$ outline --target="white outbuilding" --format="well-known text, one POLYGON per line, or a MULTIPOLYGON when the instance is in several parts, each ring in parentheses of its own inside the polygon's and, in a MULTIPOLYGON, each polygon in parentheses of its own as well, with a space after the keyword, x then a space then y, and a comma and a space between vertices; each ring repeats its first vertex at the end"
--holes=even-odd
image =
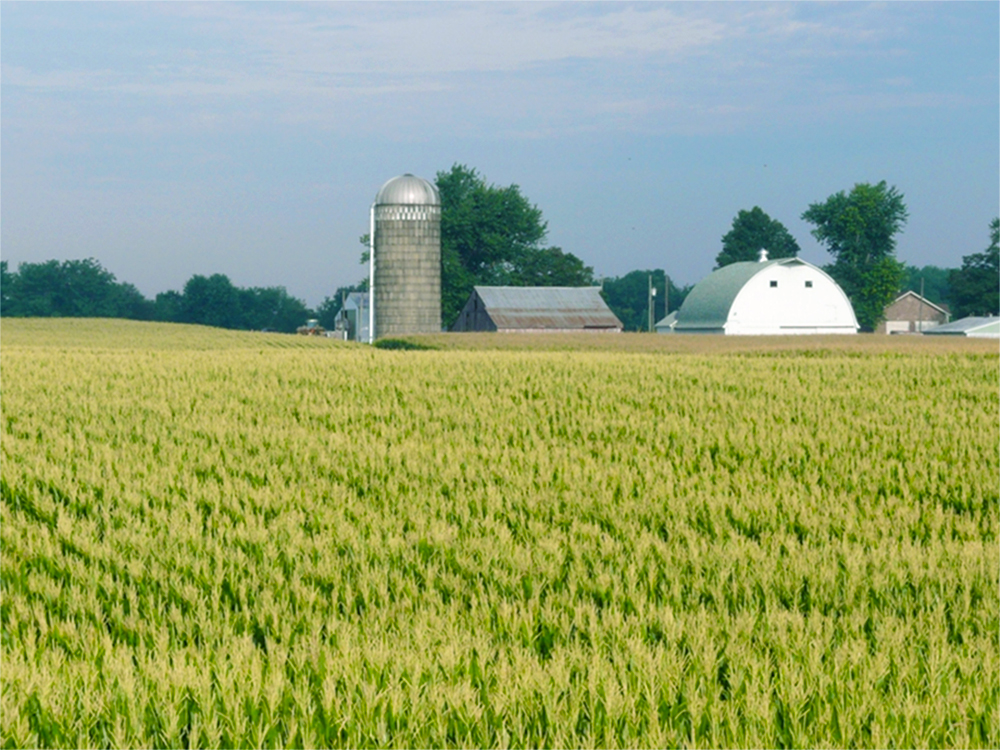
POLYGON ((711 333, 735 335, 824 334, 856 334, 859 328, 851 303, 839 285, 821 269, 798 258, 767 259, 766 251, 761 251, 759 261, 734 263, 716 270, 693 288, 677 313, 673 333, 711 333))

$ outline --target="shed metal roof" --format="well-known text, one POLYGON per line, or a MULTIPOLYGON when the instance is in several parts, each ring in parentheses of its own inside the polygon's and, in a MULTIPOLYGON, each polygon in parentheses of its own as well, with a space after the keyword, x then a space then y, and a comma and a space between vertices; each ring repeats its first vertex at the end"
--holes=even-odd
POLYGON ((1000 335, 1000 317, 994 316, 990 317, 970 316, 953 322, 936 326, 922 332, 926 335, 1000 335))
POLYGON ((515 287, 475 286, 475 292, 480 298, 490 318, 498 329, 547 329, 558 330, 595 328, 602 329, 622 329, 622 324, 603 300, 598 287, 515 287))
POLYGON ((354 308, 359 308, 363 307, 367 308, 368 304, 368 291, 355 291, 348 294, 345 301, 345 306, 350 306, 354 308))
POLYGON ((665 316, 665 317, 655 324, 655 328, 658 332, 672 330, 676 324, 677 316, 677 309, 665 316))

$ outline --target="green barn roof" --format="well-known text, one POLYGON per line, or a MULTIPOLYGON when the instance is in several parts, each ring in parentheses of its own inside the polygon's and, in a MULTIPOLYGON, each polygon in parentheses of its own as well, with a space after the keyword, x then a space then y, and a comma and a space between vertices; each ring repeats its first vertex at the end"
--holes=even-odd
POLYGON ((675 329, 720 329, 727 323, 729 312, 736 297, 749 280, 764 269, 777 264, 787 264, 791 261, 803 263, 794 258, 785 258, 761 262, 754 261, 733 263, 716 270, 696 285, 688 295, 678 312, 675 329))

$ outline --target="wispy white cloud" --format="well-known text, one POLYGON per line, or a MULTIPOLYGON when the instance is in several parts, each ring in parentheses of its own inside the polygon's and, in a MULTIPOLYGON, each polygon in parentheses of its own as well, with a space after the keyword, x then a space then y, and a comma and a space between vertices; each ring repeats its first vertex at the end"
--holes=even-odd
MULTIPOLYGON (((59 69, 28 71, 25 67, 4 65, 3 82, 7 85, 60 90, 113 90, 174 96, 181 94, 237 96, 270 92, 307 95, 327 94, 334 89, 396 93, 401 84, 382 86, 369 82, 384 75, 399 80, 483 73, 516 73, 566 61, 655 61, 679 63, 716 49, 715 63, 754 54, 754 40, 795 37, 836 36, 828 23, 794 21, 792 6, 617 4, 414 4, 252 5, 185 4, 144 6, 203 42, 184 49, 164 47, 153 38, 153 50, 138 59, 134 54, 115 69, 59 69)), ((857 39, 860 33, 854 28, 839 35, 857 39)))
MULTIPOLYGON (((163 117, 181 127, 193 126, 183 107, 196 108, 195 128, 232 127, 237 117, 252 117, 255 109, 267 109, 280 121, 329 128, 356 126, 361 119, 346 112, 352 107, 402 109, 428 126, 444 127, 449 111, 454 115, 448 126, 468 135, 482 129, 520 131, 522 118, 542 117, 546 128, 720 128, 742 127, 782 113, 799 118, 829 116, 830 109, 816 94, 829 88, 854 95, 852 108, 953 106, 954 98, 921 90, 912 77, 873 62, 909 55, 911 15, 881 4, 573 3, 179 4, 128 6, 122 12, 149 36, 147 45, 90 57, 90 65, 67 56, 62 63, 29 63, 3 55, 2 85, 37 95, 116 96, 139 102, 165 100, 163 117), (905 85, 913 97, 878 97, 872 87, 898 92, 905 85)), ((99 37, 106 22, 96 13, 87 32, 99 37)), ((365 120, 369 125, 395 120, 389 115, 365 120)))

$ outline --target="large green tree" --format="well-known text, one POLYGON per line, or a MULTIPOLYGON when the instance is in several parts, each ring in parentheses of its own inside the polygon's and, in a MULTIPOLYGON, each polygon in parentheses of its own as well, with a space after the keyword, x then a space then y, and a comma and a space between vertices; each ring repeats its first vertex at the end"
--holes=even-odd
POLYGON ((157 295, 156 306, 162 319, 234 329, 255 330, 264 329, 281 332, 292 333, 314 314, 304 302, 291 296, 284 287, 264 287, 242 288, 234 286, 228 277, 221 273, 207 277, 196 274, 186 283, 182 294, 168 292, 157 295))
POLYGON ((197 275, 191 277, 185 285, 180 306, 180 322, 227 328, 240 328, 240 292, 225 274, 214 274, 208 277, 197 275))
POLYGON ((796 257, 800 249, 798 243, 781 222, 773 219, 759 207, 755 206, 749 211, 740 210, 734 219, 730 231, 722 237, 722 249, 716 258, 716 267, 719 268, 736 262, 757 261, 760 249, 766 249, 770 259, 796 257))
POLYGON ((476 285, 536 286, 540 285, 583 286, 593 284, 593 270, 575 256, 558 248, 543 246, 548 228, 540 210, 522 195, 517 184, 504 187, 489 184, 475 169, 457 163, 449 171, 437 173, 436 180, 442 203, 441 234, 442 266, 442 322, 450 328, 476 285))
POLYGON ((971 315, 1000 315, 1000 217, 993 219, 990 225, 991 245, 983 252, 964 256, 961 269, 952 270, 949 278, 954 315, 959 318, 971 315))
POLYGON ((884 181, 874 185, 859 182, 849 193, 842 191, 831 196, 821 203, 814 203, 802 214, 802 218, 815 226, 811 234, 827 248, 835 260, 824 269, 838 282, 850 299, 861 328, 870 332, 882 320, 885 307, 897 296, 904 274, 904 267, 895 257, 895 237, 905 224, 908 217, 902 194, 884 181))
POLYGON ((314 314, 306 306, 304 302, 291 296, 284 287, 263 287, 243 288, 239 289, 239 302, 240 312, 239 327, 243 329, 256 330, 268 329, 279 332, 292 333, 314 314))

